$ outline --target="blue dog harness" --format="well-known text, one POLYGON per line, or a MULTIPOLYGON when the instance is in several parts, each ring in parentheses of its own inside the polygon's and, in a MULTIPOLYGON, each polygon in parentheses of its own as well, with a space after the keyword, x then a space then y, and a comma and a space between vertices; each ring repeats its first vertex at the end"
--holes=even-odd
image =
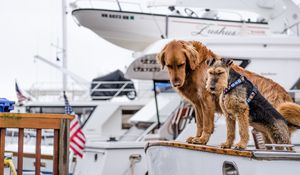
MULTIPOLYGON (((228 87, 223 90, 224 95, 228 93, 235 88, 245 82, 245 80, 246 80, 244 76, 240 76, 239 78, 229 85, 228 86, 228 87)), ((258 93, 258 89, 253 85, 253 87, 251 93, 249 95, 246 100, 248 104, 252 101, 257 94, 258 93)), ((295 129, 300 129, 300 126, 297 125, 290 122, 285 119, 284 119, 287 125, 290 126, 297 128, 295 129)))
MULTIPOLYGON (((239 78, 232 83, 228 85, 228 87, 224 89, 223 94, 224 92, 224 95, 231 91, 233 89, 245 82, 245 78, 244 76, 240 76, 239 78)), ((249 95, 246 100, 248 104, 251 102, 257 93, 258 91, 256 87, 254 85, 252 91, 249 95)))
POLYGON ((248 97, 247 100, 246 100, 248 104, 251 102, 256 95, 258 91, 256 87, 254 86, 253 85, 252 91, 248 97))
POLYGON ((239 85, 243 83, 244 83, 245 80, 244 76, 240 76, 238 79, 233 82, 234 83, 229 84, 227 88, 225 88, 223 92, 225 93, 223 94, 226 94, 230 91, 235 88, 239 85))

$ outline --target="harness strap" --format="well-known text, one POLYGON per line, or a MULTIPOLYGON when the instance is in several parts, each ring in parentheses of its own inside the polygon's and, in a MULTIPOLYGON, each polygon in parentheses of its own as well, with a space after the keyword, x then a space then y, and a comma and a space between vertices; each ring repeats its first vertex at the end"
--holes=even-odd
POLYGON ((236 87, 244 82, 245 80, 244 76, 240 76, 238 79, 233 82, 234 83, 229 84, 227 88, 225 88, 223 92, 225 93, 223 94, 226 94, 236 87))
MULTIPOLYGON (((223 94, 224 92, 224 96, 226 94, 238 86, 245 82, 245 78, 244 76, 240 76, 239 78, 232 83, 228 85, 228 87, 224 89, 223 94)), ((251 102, 258 92, 257 88, 254 85, 252 91, 250 94, 247 98, 246 100, 248 104, 251 102)))
POLYGON ((258 92, 257 88, 254 86, 253 87, 252 92, 251 92, 246 101, 247 101, 248 104, 251 102, 258 92))

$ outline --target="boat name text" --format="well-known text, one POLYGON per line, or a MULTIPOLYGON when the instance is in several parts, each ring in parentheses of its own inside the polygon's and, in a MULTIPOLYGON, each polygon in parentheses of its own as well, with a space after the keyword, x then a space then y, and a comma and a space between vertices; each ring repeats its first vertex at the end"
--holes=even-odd
POLYGON ((235 36, 237 35, 237 31, 233 30, 231 30, 225 27, 226 26, 220 27, 215 27, 215 25, 213 24, 207 24, 209 25, 201 26, 197 26, 197 30, 199 31, 194 31, 190 34, 195 35, 200 35, 204 36, 211 35, 218 35, 231 36, 235 36))

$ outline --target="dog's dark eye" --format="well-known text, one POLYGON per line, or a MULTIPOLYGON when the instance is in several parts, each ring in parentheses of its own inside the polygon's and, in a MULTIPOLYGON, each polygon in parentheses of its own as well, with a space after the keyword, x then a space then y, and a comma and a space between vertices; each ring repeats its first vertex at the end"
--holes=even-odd
POLYGON ((172 69, 172 66, 171 65, 167 65, 166 64, 167 68, 172 69))
POLYGON ((224 73, 225 72, 218 72, 217 75, 220 75, 224 73))
POLYGON ((184 66, 184 64, 181 64, 177 65, 178 68, 180 68, 184 66))

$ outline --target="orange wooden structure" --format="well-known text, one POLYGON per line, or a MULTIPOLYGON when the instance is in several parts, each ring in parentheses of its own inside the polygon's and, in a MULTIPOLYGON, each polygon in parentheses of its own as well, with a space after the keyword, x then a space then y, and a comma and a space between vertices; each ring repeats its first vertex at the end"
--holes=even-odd
POLYGON ((23 159, 24 129, 28 128, 31 129, 36 129, 36 139, 35 168, 35 174, 40 175, 41 159, 41 149, 42 129, 54 129, 53 154, 53 175, 64 175, 68 174, 69 158, 69 137, 70 121, 75 117, 71 115, 57 114, 41 114, 19 113, 0 113, 0 145, 1 143, 0 152, 0 171, 0 175, 4 175, 4 164, 5 138, 6 128, 19 128, 18 137, 18 144, 17 163, 18 175, 22 175, 23 165, 23 159))

